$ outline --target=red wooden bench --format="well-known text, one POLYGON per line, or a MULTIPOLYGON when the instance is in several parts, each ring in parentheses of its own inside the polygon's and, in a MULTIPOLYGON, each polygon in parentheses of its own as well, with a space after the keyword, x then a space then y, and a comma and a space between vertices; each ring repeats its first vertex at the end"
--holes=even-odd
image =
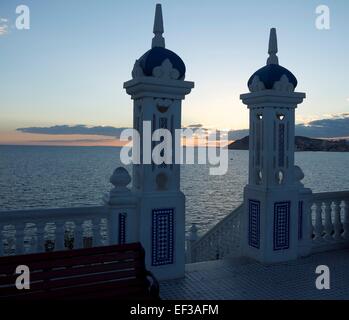
POLYGON ((138 300, 159 299, 159 287, 158 283, 151 273, 146 270, 144 262, 144 250, 140 243, 129 244, 63 251, 13 256, 0 257, 0 301, 5 299, 36 300, 60 300, 91 299, 125 299, 138 300), (30 290, 18 290, 15 284, 18 276, 15 272, 18 265, 27 265, 30 270, 30 290))

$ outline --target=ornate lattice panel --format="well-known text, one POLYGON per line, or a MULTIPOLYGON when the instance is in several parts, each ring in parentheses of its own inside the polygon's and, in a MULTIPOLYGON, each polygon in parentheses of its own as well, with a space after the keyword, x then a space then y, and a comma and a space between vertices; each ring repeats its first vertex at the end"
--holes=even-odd
POLYGON ((249 200, 249 218, 248 233, 248 237, 249 245, 252 247, 259 249, 260 247, 260 202, 258 201, 253 200, 249 200))
POLYGON ((273 233, 274 250, 284 250, 289 248, 290 232, 289 227, 290 229, 290 202, 280 202, 274 204, 274 235, 273 233))
POLYGON ((174 209, 154 209, 152 212, 152 266, 157 266, 171 264, 173 263, 174 249, 174 209))

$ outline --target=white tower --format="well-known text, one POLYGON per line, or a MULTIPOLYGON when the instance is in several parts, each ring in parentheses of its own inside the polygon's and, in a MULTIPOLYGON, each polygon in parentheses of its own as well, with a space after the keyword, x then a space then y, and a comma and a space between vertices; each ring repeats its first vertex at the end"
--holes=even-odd
POLYGON ((180 166, 175 164, 175 153, 179 148, 175 144, 175 130, 181 128, 181 102, 194 86, 193 82, 184 81, 186 68, 180 57, 173 52, 165 48, 163 21, 161 5, 157 3, 154 26, 154 37, 152 41, 152 48, 136 61, 132 74, 133 79, 125 83, 124 87, 134 102, 134 127, 140 134, 140 156, 141 164, 133 164, 133 192, 139 196, 139 238, 146 251, 146 265, 155 275, 159 279, 178 278, 184 276, 185 257, 185 197, 180 190, 180 166), (158 146, 163 143, 163 137, 156 142, 151 142, 148 133, 153 134, 158 129, 168 129, 172 135, 168 146, 172 150, 171 154, 167 153, 159 163, 150 159, 151 151, 158 146), (148 156, 145 155, 148 150, 148 156))
POLYGON ((295 124, 295 110, 305 97, 304 93, 294 92, 297 85, 297 80, 291 72, 279 65, 277 54, 277 38, 275 29, 271 29, 269 44, 269 56, 266 66, 254 73, 248 82, 250 93, 241 95, 242 102, 247 105, 250 111, 249 167, 249 180, 244 192, 244 203, 245 207, 242 228, 242 249, 244 255, 266 263, 291 260, 297 258, 298 249, 299 225, 302 219, 299 215, 301 208, 300 194, 303 186, 299 183, 299 168, 294 166, 295 124))

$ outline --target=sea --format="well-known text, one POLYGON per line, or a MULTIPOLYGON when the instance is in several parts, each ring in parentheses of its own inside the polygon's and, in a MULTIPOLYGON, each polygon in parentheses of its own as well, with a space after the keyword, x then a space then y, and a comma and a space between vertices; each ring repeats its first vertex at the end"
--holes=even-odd
MULTIPOLYGON (((102 205, 102 196, 112 188, 109 179, 115 168, 121 165, 119 154, 121 149, 116 147, 75 147, 41 146, 0 146, 0 211, 31 209, 74 207, 102 205)), ((213 176, 209 174, 210 166, 198 164, 190 165, 182 165, 181 174, 181 188, 186 196, 186 230, 193 223, 197 224, 200 232, 205 232, 240 205, 242 201, 243 189, 248 179, 248 151, 229 150, 229 165, 228 172, 221 176, 213 176)), ((302 168, 305 174, 303 183, 315 192, 328 192, 349 190, 349 153, 325 152, 296 152, 296 164, 302 168)), ((131 173, 132 167, 126 167, 131 173)))

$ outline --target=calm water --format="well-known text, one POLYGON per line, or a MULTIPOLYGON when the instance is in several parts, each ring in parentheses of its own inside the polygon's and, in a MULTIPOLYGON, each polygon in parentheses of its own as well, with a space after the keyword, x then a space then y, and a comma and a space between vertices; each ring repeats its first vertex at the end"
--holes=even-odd
MULTIPOLYGON (((119 154, 120 148, 104 147, 46 147, 0 146, 0 210, 10 210, 36 208, 72 207, 101 204, 102 195, 110 190, 109 178, 114 169, 120 165, 119 154)), ((247 181, 248 151, 229 151, 229 172, 223 176, 209 176, 209 166, 201 165, 187 165, 182 167, 181 177, 182 189, 187 198, 187 227, 193 222, 197 222, 201 231, 208 229, 238 206, 241 202, 243 188, 247 181)), ((349 175, 348 171, 349 153, 318 153, 306 152, 296 154, 296 163, 302 167, 306 177, 303 182, 315 192, 349 190, 349 175)))

